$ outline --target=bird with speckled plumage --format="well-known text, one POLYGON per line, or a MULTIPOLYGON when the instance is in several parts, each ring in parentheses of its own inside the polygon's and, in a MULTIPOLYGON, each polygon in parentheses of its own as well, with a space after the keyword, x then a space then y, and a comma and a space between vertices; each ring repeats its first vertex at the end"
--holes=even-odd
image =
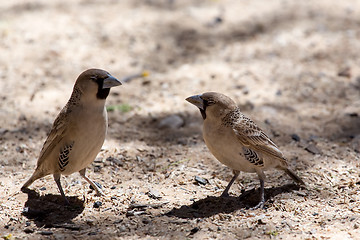
POLYGON ((226 197, 231 186, 238 176, 240 171, 257 173, 260 180, 260 202, 252 209, 263 208, 265 203, 264 190, 264 183, 265 177, 264 170, 275 168, 285 171, 294 181, 300 184, 305 185, 302 179, 289 169, 287 161, 283 154, 271 139, 249 118, 242 113, 234 101, 230 98, 223 94, 215 92, 207 92, 200 95, 195 95, 187 98, 186 100, 198 107, 204 120, 203 127, 203 137, 206 144, 211 153, 223 164, 233 169, 234 175, 225 189, 221 196, 226 197))
POLYGON ((51 130, 41 150, 36 169, 28 181, 22 187, 23 192, 36 180, 48 175, 52 174, 60 192, 66 203, 69 204, 61 185, 60 180, 61 175, 69 175, 75 172, 79 172, 82 177, 95 189, 98 195, 104 195, 101 189, 90 179, 85 175, 86 167, 91 164, 100 150, 104 142, 108 126, 108 122, 107 113, 105 107, 105 102, 111 88, 123 84, 107 72, 100 69, 88 69, 79 75, 76 81, 70 98, 65 106, 59 113, 54 122, 51 130))

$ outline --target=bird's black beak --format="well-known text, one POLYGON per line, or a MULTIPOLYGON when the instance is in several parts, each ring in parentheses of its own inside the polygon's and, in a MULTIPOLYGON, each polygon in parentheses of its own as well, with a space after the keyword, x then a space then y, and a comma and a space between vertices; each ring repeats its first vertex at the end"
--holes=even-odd
POLYGON ((193 95, 195 96, 191 96, 187 98, 186 97, 186 101, 187 101, 199 108, 201 110, 205 110, 204 105, 204 100, 200 97, 203 95, 193 95))
POLYGON ((103 80, 103 84, 102 88, 104 89, 113 87, 117 86, 122 85, 122 82, 117 79, 114 77, 110 75, 108 77, 103 80))

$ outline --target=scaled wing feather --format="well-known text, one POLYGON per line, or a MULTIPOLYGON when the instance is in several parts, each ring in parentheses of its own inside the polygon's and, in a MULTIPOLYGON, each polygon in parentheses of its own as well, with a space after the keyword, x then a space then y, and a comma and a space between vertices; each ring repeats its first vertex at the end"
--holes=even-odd
POLYGON ((240 142, 245 146, 250 149, 269 155, 276 158, 280 160, 286 164, 286 160, 281 152, 275 144, 256 124, 250 119, 243 115, 239 119, 237 123, 233 126, 233 130, 237 137, 240 142))
POLYGON ((66 130, 66 124, 65 124, 67 120, 66 107, 59 113, 53 124, 52 128, 41 150, 37 165, 39 167, 51 153, 55 147, 63 138, 65 134, 64 134, 66 130))

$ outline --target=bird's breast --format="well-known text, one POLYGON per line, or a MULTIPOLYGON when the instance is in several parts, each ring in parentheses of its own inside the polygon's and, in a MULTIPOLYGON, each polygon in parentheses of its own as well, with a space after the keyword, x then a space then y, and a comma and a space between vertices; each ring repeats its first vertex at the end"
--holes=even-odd
POLYGON ((245 159, 242 148, 243 146, 237 139, 236 135, 230 127, 226 127, 222 125, 217 126, 213 124, 208 123, 207 124, 205 120, 203 128, 203 137, 206 144, 211 153, 222 163, 232 169, 241 171, 250 172, 255 172, 254 166, 245 159))
POLYGON ((99 152, 104 142, 107 130, 107 118, 106 111, 101 113, 93 113, 84 111, 83 113, 79 112, 79 116, 72 130, 73 132, 69 134, 69 138, 74 142, 72 151, 71 152, 68 165, 65 170, 63 170, 62 174, 67 175, 80 170, 88 166, 94 160, 96 156, 99 152))

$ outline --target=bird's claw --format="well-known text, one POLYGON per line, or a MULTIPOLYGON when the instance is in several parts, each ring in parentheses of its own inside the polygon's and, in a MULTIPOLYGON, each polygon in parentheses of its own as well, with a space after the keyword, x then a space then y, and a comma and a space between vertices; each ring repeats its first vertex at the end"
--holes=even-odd
POLYGON ((264 206, 265 202, 264 201, 260 201, 255 207, 249 209, 251 210, 255 210, 261 208, 259 209, 264 209, 264 206))

